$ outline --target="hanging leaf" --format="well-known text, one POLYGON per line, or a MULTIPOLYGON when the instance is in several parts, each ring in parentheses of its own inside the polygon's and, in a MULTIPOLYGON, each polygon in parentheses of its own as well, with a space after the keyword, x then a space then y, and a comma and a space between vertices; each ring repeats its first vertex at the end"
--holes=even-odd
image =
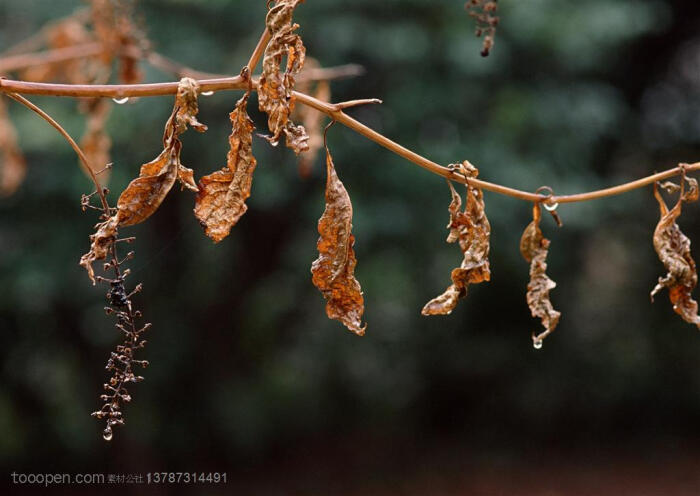
POLYGON ((196 102, 199 86, 197 82, 189 78, 183 78, 180 82, 173 110, 165 126, 163 141, 164 148, 157 158, 141 167, 139 177, 131 181, 118 199, 116 213, 102 224, 98 224, 98 232, 94 235, 91 251, 80 259, 94 283, 90 265, 93 261, 104 259, 105 252, 100 249, 100 240, 109 236, 116 227, 135 225, 144 221, 156 211, 178 178, 183 186, 194 191, 199 191, 194 181, 192 170, 183 166, 180 162, 181 143, 177 137, 190 125, 202 133, 207 127, 198 122, 195 117, 198 110, 196 102), (101 235, 100 230, 104 231, 101 235))
POLYGON ((16 131, 9 117, 4 101, 4 96, 0 100, 0 196, 8 196, 14 193, 23 181, 26 174, 26 163, 17 142, 17 136, 16 131))
POLYGON ((216 242, 220 241, 228 235, 231 229, 248 209, 245 202, 250 195, 253 176, 257 163, 252 152, 252 133, 255 128, 247 112, 247 106, 249 94, 247 92, 237 103, 235 109, 229 114, 232 125, 232 132, 229 138, 230 148, 227 157, 227 164, 223 169, 201 178, 199 192, 196 201, 194 212, 201 225, 205 228, 206 235, 216 242))
MULTIPOLYGON (((447 226, 449 233, 447 240, 448 244, 458 241, 463 254, 463 260, 460 267, 453 269, 451 275, 452 283, 445 292, 427 303, 422 310, 422 315, 446 315, 452 312, 460 299, 466 296, 469 284, 475 284, 490 280, 490 268, 488 257, 490 246, 490 225, 485 213, 485 208, 482 191, 478 187, 467 185, 467 201, 464 212, 460 210, 462 202, 452 183, 448 181, 451 193, 452 200, 449 206, 450 220, 447 226)), ((451 167, 459 167, 467 177, 476 178, 478 174, 478 170, 466 160, 462 165, 455 165, 451 167)))
POLYGON ((259 109, 268 115, 268 126, 272 135, 266 138, 275 147, 283 133, 286 137, 286 145, 298 154, 309 149, 308 142, 309 138, 303 126, 293 124, 289 118, 294 106, 293 90, 296 76, 303 68, 305 57, 305 48, 300 36, 294 32, 300 26, 291 23, 294 10, 303 0, 277 0, 268 13, 266 19, 266 26, 271 35, 271 39, 265 50, 263 58, 263 72, 260 78, 258 90, 259 109), (286 70, 282 74, 279 67, 286 56, 286 70))
POLYGON ((339 320, 350 330, 361 336, 365 333, 366 325, 362 326, 362 317, 364 310, 364 300, 360 285, 353 275, 357 261, 353 249, 352 218, 353 212, 350 198, 343 184, 337 176, 330 152, 327 149, 326 159, 327 178, 325 196, 325 210, 318 223, 319 239, 317 245, 319 256, 313 263, 311 268, 313 284, 320 290, 327 301, 326 312, 329 318, 339 320))
POLYGON ((698 282, 696 266, 690 252, 690 241, 682 232, 676 222, 681 213, 683 202, 693 202, 698 200, 698 185, 697 180, 685 176, 684 168, 680 187, 669 182, 660 185, 671 193, 680 190, 679 198, 675 206, 669 210, 658 190, 658 185, 654 183, 654 195, 659 204, 661 217, 653 235, 653 243, 656 251, 667 272, 666 277, 660 277, 657 284, 651 292, 652 302, 656 293, 664 288, 669 290, 669 298, 675 311, 687 322, 700 327, 700 316, 698 316, 698 303, 692 298, 691 294, 698 282), (684 191, 686 180, 689 187, 688 191, 684 191))
MULTIPOLYGON (((317 158, 320 151, 324 147, 322 123, 325 115, 309 106, 302 105, 295 107, 292 114, 292 118, 300 121, 309 134, 308 149, 299 155, 298 169, 301 177, 306 178, 310 176, 313 165, 317 158)), ((330 102, 331 97, 330 84, 329 80, 322 80, 316 81, 308 80, 297 83, 298 90, 306 94, 310 94, 315 98, 324 102, 330 102)), ((320 64, 315 59, 307 57, 302 73, 303 75, 307 70, 320 68, 320 64)))
POLYGON ((181 143, 177 137, 190 125, 200 132, 206 131, 207 127, 197 121, 196 116, 198 109, 197 103, 198 83, 190 78, 183 78, 180 82, 173 111, 165 126, 163 141, 164 149, 157 158, 141 167, 140 176, 132 181, 122 193, 117 203, 119 226, 126 226, 141 223, 156 211, 174 184, 177 178, 183 186, 193 191, 199 191, 194 181, 192 170, 183 166, 180 162, 181 143))
POLYGON ((530 281, 527 287, 527 302, 533 317, 540 318, 545 331, 537 335, 533 333, 532 338, 536 348, 541 347, 543 339, 555 329, 562 314, 554 309, 549 296, 549 292, 556 287, 556 283, 549 278, 546 273, 547 265, 546 260, 550 243, 548 239, 544 238, 539 226, 541 218, 541 209, 539 203, 535 203, 533 209, 533 220, 526 228, 522 235, 520 242, 520 251, 524 259, 530 263, 530 281))
POLYGON ((117 216, 113 216, 95 226, 96 233, 90 236, 91 243, 91 247, 89 252, 81 257, 79 264, 87 270, 90 279, 94 285, 96 281, 92 263, 98 260, 104 260, 108 255, 108 253, 117 235, 118 221, 117 216))

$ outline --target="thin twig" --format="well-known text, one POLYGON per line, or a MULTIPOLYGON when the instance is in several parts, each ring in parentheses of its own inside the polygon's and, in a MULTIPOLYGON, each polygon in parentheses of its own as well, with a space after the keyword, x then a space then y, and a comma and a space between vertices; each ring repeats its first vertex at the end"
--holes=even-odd
POLYGON ((370 99, 359 99, 346 101, 333 104, 334 110, 341 110, 341 111, 345 109, 363 105, 372 104, 381 104, 384 102, 380 99, 372 98, 370 99))
POLYGON ((7 73, 39 65, 52 64, 98 55, 104 51, 104 46, 100 43, 87 43, 83 44, 37 52, 21 54, 0 58, 0 74, 7 73))
POLYGON ((78 156, 85 172, 92 180, 95 186, 97 194, 100 198, 104 211, 109 213, 109 207, 102 187, 99 182, 84 153, 73 139, 61 125, 40 108, 22 96, 14 93, 7 93, 7 96, 27 107, 39 115, 59 132, 71 146, 78 156))
POLYGON ((267 46, 271 38, 271 34, 267 28, 265 28, 247 64, 246 64, 252 74, 255 69, 267 46))

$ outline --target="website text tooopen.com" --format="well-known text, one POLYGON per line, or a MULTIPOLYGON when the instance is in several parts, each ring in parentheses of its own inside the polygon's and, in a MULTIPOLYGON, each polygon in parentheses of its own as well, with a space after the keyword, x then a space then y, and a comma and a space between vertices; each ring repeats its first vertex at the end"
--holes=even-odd
POLYGON ((47 487, 51 485, 68 484, 105 484, 105 475, 100 473, 92 474, 87 473, 83 474, 53 473, 24 473, 12 472, 11 475, 12 484, 18 484, 41 485, 47 487))

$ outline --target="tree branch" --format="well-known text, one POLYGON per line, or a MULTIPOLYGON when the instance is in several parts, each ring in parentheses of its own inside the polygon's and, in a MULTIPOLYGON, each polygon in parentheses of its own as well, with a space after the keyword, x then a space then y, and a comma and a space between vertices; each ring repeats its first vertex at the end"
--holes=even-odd
MULTIPOLYGON (((633 181, 613 187, 590 192, 569 195, 547 196, 524 191, 477 179, 466 178, 456 171, 438 164, 406 148, 349 116, 330 103, 324 102, 304 93, 293 91, 296 101, 326 114, 331 118, 402 157, 420 166, 433 173, 457 182, 474 185, 485 190, 530 202, 570 203, 587 201, 622 194, 680 174, 682 167, 677 167, 633 181)), ((5 79, 0 79, 0 92, 77 97, 108 97, 117 98, 171 95, 177 93, 178 82, 125 85, 77 85, 29 82, 5 79)), ((201 92, 212 91, 248 89, 247 82, 240 76, 225 78, 204 79, 199 81, 201 92)), ((700 170, 700 162, 684 166, 687 172, 700 170)), ((253 80, 253 88, 257 88, 257 81, 253 80)))
POLYGON ((59 63, 65 61, 98 55, 104 51, 103 45, 97 42, 77 45, 68 47, 37 52, 14 55, 0 58, 0 74, 4 74, 10 72, 19 70, 38 65, 59 63))

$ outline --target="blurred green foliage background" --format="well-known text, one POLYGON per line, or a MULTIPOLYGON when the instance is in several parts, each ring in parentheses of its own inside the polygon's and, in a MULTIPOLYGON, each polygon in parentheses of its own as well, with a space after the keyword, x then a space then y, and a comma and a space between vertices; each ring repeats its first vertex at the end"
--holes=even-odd
MULTIPOLYGON (((102 309, 104 288, 93 288, 77 261, 86 250, 96 216, 80 212, 80 195, 91 190, 70 148, 37 116, 12 103, 10 112, 29 162, 29 176, 19 192, 0 201, 0 324, 4 344, 0 351, 0 465, 8 470, 219 470, 269 482, 289 476, 313 488, 329 488, 347 476, 379 481, 427 459, 452 460, 467 456, 535 463, 561 452, 612 453, 621 446, 672 456, 698 446, 697 418, 700 414, 700 334, 674 314, 665 293, 650 305, 649 292, 663 271, 650 241, 659 213, 650 188, 590 203, 560 206, 563 229, 543 218, 544 234, 552 240, 548 273, 558 284, 551 297, 563 316, 559 327, 538 352, 531 347, 530 333, 540 329, 524 302, 529 266, 518 253, 518 240, 531 215, 530 204, 486 192, 487 213, 492 225, 492 282, 474 287, 449 318, 421 317, 421 305, 444 290, 461 256, 457 247, 444 243, 449 195, 445 182, 338 125, 328 135, 336 166, 353 200, 358 276, 366 297, 367 336, 360 339, 325 317, 324 300, 310 282, 309 267, 316 254, 316 222, 322 211, 324 175, 321 156, 310 180, 299 179, 293 153, 256 138, 254 148, 258 161, 248 212, 225 241, 213 246, 192 215, 193 195, 173 190, 159 211, 144 225, 122 231, 136 237, 132 280, 146 287, 136 301, 153 326, 144 355, 151 363, 125 411, 127 424, 108 445, 100 438, 101 424, 90 418, 107 375, 103 365, 118 336, 102 309)), ((482 59, 472 23, 459 0, 307 1, 295 14, 308 52, 325 66, 357 62, 367 68, 364 76, 332 83, 334 101, 378 96, 385 103, 351 110, 351 116, 442 164, 468 159, 480 168, 481 178, 530 191, 544 184, 563 194, 595 189, 640 177, 683 161, 700 161, 700 3, 677 0, 501 0, 500 23, 492 56, 482 59)), ((258 39, 266 11, 264 1, 143 0, 138 8, 156 50, 199 70, 237 74, 258 39)), ((170 97, 154 97, 114 107, 108 126, 114 141, 112 199, 160 149, 161 130, 173 104, 170 97)), ((183 162, 201 176, 224 165, 229 130, 228 115, 239 93, 222 92, 200 100, 200 119, 210 131, 183 135, 183 162)), ((83 5, 78 1, 4 0, 0 5, 0 46, 9 46, 35 33, 40 26, 83 5)), ((33 97, 76 137, 85 124, 72 99, 33 97)), ((700 210, 691 204, 679 225, 700 246, 700 210)), ((144 67, 148 81, 172 80, 172 76, 144 67)), ((258 132, 265 132, 265 118, 254 112, 258 132)))

